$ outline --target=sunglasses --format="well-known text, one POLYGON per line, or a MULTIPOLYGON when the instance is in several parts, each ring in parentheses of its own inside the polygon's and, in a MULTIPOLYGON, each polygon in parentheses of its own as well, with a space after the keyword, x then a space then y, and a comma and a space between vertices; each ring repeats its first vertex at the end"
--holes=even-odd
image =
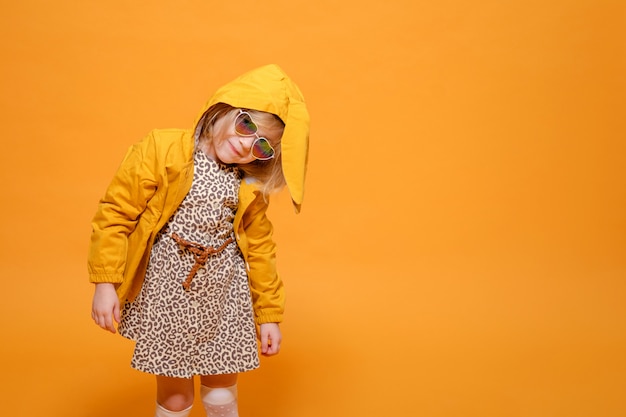
POLYGON ((235 121, 235 131, 238 135, 246 137, 249 136, 255 136, 256 140, 252 143, 251 153, 253 157, 259 160, 268 160, 274 158, 275 152, 269 141, 264 137, 260 137, 257 133, 258 127, 252 119, 250 114, 240 109, 235 121))

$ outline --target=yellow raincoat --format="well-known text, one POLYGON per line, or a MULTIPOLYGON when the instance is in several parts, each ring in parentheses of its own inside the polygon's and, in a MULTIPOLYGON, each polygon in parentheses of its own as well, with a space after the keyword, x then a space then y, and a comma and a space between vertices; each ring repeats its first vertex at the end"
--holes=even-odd
MULTIPOLYGON (((92 223, 93 229, 88 257, 88 270, 91 283, 107 282, 116 284, 118 295, 121 301, 134 299, 141 287, 148 263, 152 245, 157 234, 173 214, 189 191, 193 178, 193 152, 196 145, 195 130, 163 129, 152 131, 144 140, 130 148, 101 201, 92 223)), ((281 143, 283 171, 296 211, 299 212, 303 197, 308 148, 309 116, 302 96, 297 87, 277 65, 269 65, 251 71, 220 88, 203 107, 200 116, 212 105, 221 102, 236 107, 269 112, 277 115, 286 123, 281 143)), ((239 204, 234 221, 235 236, 246 262, 257 324, 282 321, 285 296, 282 282, 276 270, 275 259, 276 249, 272 237, 272 225, 266 216, 267 204, 254 179, 247 178, 242 181, 239 193, 239 204)))

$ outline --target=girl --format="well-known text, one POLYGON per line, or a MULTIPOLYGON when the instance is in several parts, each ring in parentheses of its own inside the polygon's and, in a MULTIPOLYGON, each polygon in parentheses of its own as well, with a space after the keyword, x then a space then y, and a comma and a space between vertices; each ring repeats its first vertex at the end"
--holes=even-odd
POLYGON ((157 375, 156 417, 189 416, 194 397, 194 375, 200 375, 202 401, 208 416, 237 416, 237 373, 258 368, 259 362, 256 336, 258 331, 261 353, 270 356, 279 353, 281 340, 280 324, 284 307, 284 288, 275 268, 275 245, 272 240, 272 226, 266 215, 269 194, 286 184, 298 213, 301 207, 308 150, 309 115, 299 89, 277 65, 269 65, 249 72, 219 89, 203 108, 193 130, 156 130, 129 150, 100 204, 93 221, 88 267, 91 281, 96 284, 91 315, 96 324, 115 333, 115 321, 120 334, 136 342, 131 364, 133 368, 157 375))

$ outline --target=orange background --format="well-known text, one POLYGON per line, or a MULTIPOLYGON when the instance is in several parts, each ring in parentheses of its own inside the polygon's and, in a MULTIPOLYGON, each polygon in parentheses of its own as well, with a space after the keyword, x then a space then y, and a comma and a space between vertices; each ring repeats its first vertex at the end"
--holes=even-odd
MULTIPOLYGON (((132 343, 94 327, 89 316, 92 288, 87 282, 85 261, 92 214, 126 148, 155 127, 188 127, 202 104, 217 87, 251 68, 275 61, 299 84, 307 99, 312 117, 310 166, 303 214, 295 216, 284 193, 275 198, 272 210, 280 252, 279 265, 289 292, 282 354, 262 362, 262 369, 240 377, 240 407, 242 416, 626 416, 626 79, 626 7, 623 1, 593 0, 430 1, 418 0, 360 1, 59 1, 3 1, 0 14, 2 151, 0 161, 3 188, 0 229, 2 293, 0 358, 2 415, 78 417, 153 416, 154 378, 129 369, 132 343)), ((191 416, 204 415, 197 406, 191 416)))

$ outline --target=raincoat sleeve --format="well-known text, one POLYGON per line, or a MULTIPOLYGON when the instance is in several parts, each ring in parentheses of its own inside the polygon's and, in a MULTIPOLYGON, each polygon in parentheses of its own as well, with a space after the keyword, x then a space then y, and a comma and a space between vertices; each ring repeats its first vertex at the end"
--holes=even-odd
POLYGON ((254 308, 255 318, 257 324, 281 322, 283 318, 285 299, 285 295, 283 283, 277 272, 276 263, 276 246, 272 238, 273 227, 266 214, 268 206, 260 192, 245 213, 243 221, 247 243, 247 260, 249 271, 249 279, 254 308))
POLYGON ((92 221, 91 242, 88 255, 88 269, 90 282, 97 283, 101 282, 120 283, 124 281, 124 272, 128 253, 128 237, 134 230, 141 215, 144 211, 148 202, 157 189, 155 143, 153 133, 145 139, 130 148, 99 204, 97 211, 92 221))

